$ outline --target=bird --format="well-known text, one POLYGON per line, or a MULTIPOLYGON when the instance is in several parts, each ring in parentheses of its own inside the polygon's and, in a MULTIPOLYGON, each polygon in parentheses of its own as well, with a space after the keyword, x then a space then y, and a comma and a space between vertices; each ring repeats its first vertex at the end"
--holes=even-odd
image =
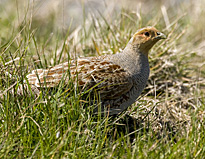
POLYGON ((115 54, 109 55, 105 55, 93 57, 86 57, 74 59, 69 61, 52 67, 48 69, 36 69, 34 70, 26 76, 26 84, 22 87, 18 89, 18 93, 22 95, 23 89, 28 88, 28 85, 30 85, 30 90, 33 94, 38 95, 43 88, 52 88, 57 87, 63 79, 64 84, 68 84, 69 81, 72 80, 75 86, 81 90, 88 90, 90 89, 95 90, 99 93, 100 101, 100 109, 96 108, 92 111, 97 114, 98 112, 107 114, 112 115, 118 114, 126 109, 135 102, 142 92, 146 86, 149 76, 150 71, 148 59, 148 53, 151 48, 161 39, 166 39, 166 35, 159 31, 155 27, 149 26, 140 29, 133 35, 129 41, 124 49, 120 52, 115 54))

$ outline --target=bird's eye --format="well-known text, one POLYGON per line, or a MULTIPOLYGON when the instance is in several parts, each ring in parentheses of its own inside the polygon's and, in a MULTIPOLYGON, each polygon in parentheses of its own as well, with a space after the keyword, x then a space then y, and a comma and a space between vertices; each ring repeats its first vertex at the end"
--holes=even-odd
POLYGON ((149 32, 145 32, 144 34, 145 36, 149 36, 149 32))

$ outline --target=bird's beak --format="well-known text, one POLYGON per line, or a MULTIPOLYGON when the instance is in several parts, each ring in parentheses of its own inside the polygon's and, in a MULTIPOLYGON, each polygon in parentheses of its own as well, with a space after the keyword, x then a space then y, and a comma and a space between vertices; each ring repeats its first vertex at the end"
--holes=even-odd
POLYGON ((157 37, 156 35, 155 39, 166 39, 166 35, 160 32, 157 32, 157 37))

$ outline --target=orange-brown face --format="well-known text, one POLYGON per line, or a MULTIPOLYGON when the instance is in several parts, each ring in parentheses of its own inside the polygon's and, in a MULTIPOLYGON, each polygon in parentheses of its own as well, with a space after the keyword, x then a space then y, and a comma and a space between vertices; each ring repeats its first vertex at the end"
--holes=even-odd
POLYGON ((145 27, 147 28, 143 28, 137 31, 134 35, 132 41, 132 46, 137 49, 138 49, 146 54, 148 53, 148 52, 152 47, 155 43, 161 39, 165 39, 166 37, 163 33, 159 32, 156 28, 152 27, 145 27))

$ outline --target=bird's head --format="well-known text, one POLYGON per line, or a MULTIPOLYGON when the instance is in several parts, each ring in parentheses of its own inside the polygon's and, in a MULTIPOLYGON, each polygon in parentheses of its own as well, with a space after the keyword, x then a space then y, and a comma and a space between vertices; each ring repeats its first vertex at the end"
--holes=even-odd
POLYGON ((155 28, 153 27, 146 27, 139 30, 135 33, 131 39, 128 44, 131 49, 133 49, 138 52, 140 52, 146 55, 147 57, 149 51, 154 45, 155 44, 161 39, 165 39, 166 37, 166 36, 155 28))

